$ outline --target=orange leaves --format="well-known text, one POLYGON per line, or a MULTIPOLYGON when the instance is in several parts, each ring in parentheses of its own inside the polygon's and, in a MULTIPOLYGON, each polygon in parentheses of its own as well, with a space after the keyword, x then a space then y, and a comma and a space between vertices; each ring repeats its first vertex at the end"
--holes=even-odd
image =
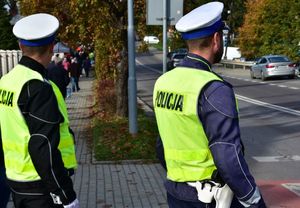
POLYGON ((285 1, 281 0, 248 0, 246 4, 247 10, 244 19, 245 20, 243 25, 239 30, 239 45, 243 56, 250 58, 252 58, 267 54, 281 54, 286 55, 293 59, 300 59, 296 56, 299 49, 297 45, 300 39, 300 19, 298 17, 300 5, 300 1, 288 0, 285 1))

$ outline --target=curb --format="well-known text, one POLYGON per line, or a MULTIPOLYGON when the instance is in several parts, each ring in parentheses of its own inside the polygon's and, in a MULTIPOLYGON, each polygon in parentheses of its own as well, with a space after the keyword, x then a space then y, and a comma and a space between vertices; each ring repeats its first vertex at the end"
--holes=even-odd
POLYGON ((145 112, 146 115, 149 116, 155 116, 154 113, 153 109, 145 102, 139 97, 137 97, 137 102, 145 112))

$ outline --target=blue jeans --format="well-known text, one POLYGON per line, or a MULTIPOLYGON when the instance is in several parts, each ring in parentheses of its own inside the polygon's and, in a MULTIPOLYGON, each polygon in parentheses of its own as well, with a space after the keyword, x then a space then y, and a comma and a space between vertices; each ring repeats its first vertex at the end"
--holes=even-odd
POLYGON ((71 81, 72 89, 73 92, 81 90, 80 89, 78 83, 78 78, 76 77, 71 77, 71 81))
POLYGON ((6 182, 5 168, 4 167, 0 167, 0 208, 6 208, 6 206, 8 202, 10 194, 10 190, 6 182))

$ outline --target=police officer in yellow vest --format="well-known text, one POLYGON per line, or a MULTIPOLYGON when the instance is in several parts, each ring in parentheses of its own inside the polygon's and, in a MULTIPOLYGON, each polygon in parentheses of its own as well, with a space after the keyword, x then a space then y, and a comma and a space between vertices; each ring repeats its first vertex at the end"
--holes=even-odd
POLYGON ((75 154, 74 138, 69 130, 69 123, 66 105, 62 95, 57 86, 52 82, 47 79, 47 73, 46 68, 50 61, 53 54, 53 49, 56 31, 59 27, 59 22, 57 18, 51 15, 43 13, 39 13, 25 17, 17 22, 13 29, 13 33, 19 40, 19 45, 23 53, 23 55, 18 65, 13 68, 10 72, 2 77, 0 81, 0 118, 1 134, 4 156, 7 180, 12 192, 13 201, 16 208, 51 208, 56 207, 79 208, 79 204, 73 187, 73 183, 70 177, 73 173, 77 165, 75 154))
POLYGON ((221 16, 224 7, 222 2, 210 2, 195 9, 181 18, 176 25, 177 31, 181 32, 183 38, 187 44, 189 52, 184 60, 174 69, 159 77, 155 84, 153 96, 153 103, 160 136, 157 145, 157 154, 167 172, 167 179, 165 183, 169 207, 176 208, 188 208, 192 207, 207 208, 217 207, 221 208, 238 207, 264 208, 265 204, 253 177, 249 171, 247 164, 244 158, 239 126, 237 106, 232 86, 211 70, 211 65, 220 61, 223 53, 222 30, 224 26, 221 16))

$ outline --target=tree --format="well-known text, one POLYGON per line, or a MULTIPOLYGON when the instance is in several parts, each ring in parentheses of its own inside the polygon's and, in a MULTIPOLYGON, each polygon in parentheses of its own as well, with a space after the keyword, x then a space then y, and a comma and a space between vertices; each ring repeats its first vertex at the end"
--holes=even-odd
POLYGON ((8 12, 6 8, 4 8, 7 2, 3 0, 0 0, 0 49, 5 50, 19 49, 18 48, 18 44, 17 40, 13 34, 12 31, 12 25, 8 22, 10 21, 10 17, 8 12))
MULTIPOLYGON (((36 12, 47 12, 53 14, 58 17, 61 23, 59 34, 60 39, 72 46, 74 46, 79 42, 83 44, 91 44, 95 47, 96 61, 96 73, 98 82, 109 79, 113 80, 115 84, 116 94, 116 116, 127 116, 128 103, 127 102, 127 85, 128 75, 127 52, 127 1, 123 0, 108 0, 104 1, 96 0, 73 0, 67 1, 45 0, 20 0, 22 14, 30 14, 36 12)), ((137 0, 135 3, 135 9, 137 14, 136 19, 137 26, 139 33, 143 27, 139 25, 145 24, 145 17, 139 14, 145 14, 145 0, 137 0)))
MULTIPOLYGON (((220 1, 224 3, 224 8, 223 12, 222 17, 230 28, 230 34, 234 34, 234 36, 238 36, 238 29, 242 24, 245 11, 245 0, 222 0, 220 1)), ((184 1, 184 14, 188 14, 187 13, 203 4, 211 2, 212 1, 206 0, 191 0, 189 1, 184 1)), ((182 41, 181 36, 178 32, 175 31, 171 40, 171 47, 172 49, 180 47, 184 47, 185 43, 182 41)))
POLYGON ((297 56, 300 34, 299 30, 300 20, 299 11, 300 5, 300 1, 288 0, 285 1, 281 0, 248 0, 246 5, 247 11, 245 15, 245 21, 243 25, 239 30, 240 33, 239 38, 239 46, 243 55, 247 58, 252 58, 268 54, 281 54, 286 55, 293 59, 300 59, 297 56))

